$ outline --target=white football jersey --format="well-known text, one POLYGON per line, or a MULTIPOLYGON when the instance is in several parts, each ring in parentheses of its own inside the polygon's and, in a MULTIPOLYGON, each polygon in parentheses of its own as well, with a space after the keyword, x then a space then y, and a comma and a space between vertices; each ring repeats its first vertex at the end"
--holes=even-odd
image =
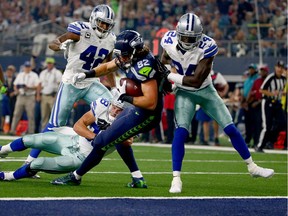
MULTIPOLYGON (((80 36, 80 40, 76 42, 69 43, 66 51, 67 59, 67 64, 62 79, 63 82, 72 84, 72 79, 75 74, 82 72, 86 72, 97 66, 98 64, 102 63, 105 58, 113 51, 116 37, 112 32, 104 39, 100 39, 92 28, 90 22, 85 22, 77 21, 69 24, 67 30, 80 36)), ((88 78, 76 84, 76 87, 80 88, 84 88, 90 85, 96 78, 88 78)))
MULTIPOLYGON (((174 31, 169 31, 165 33, 161 40, 161 45, 166 52, 172 60, 173 65, 176 69, 179 74, 184 75, 190 75, 194 74, 194 72, 200 60, 212 57, 216 55, 218 51, 218 47, 215 41, 207 35, 203 34, 199 42, 198 46, 191 51, 187 51, 183 54, 177 47, 178 42, 175 29, 174 31)), ((202 84, 199 89, 192 87, 184 86, 176 83, 177 87, 189 90, 198 90, 203 88, 207 86, 212 83, 211 77, 209 75, 202 84)))
MULTIPOLYGON (((93 131, 96 135, 97 134, 101 131, 99 127, 99 120, 103 122, 104 121, 109 124, 113 124, 111 123, 115 120, 109 116, 110 104, 111 104, 110 101, 104 98, 99 98, 95 101, 93 101, 90 105, 91 110, 93 114, 95 117, 95 122, 88 126, 89 130, 93 131)), ((92 146, 92 141, 90 141, 83 137, 79 136, 80 151, 86 155, 88 155, 91 151, 93 147, 92 146)))

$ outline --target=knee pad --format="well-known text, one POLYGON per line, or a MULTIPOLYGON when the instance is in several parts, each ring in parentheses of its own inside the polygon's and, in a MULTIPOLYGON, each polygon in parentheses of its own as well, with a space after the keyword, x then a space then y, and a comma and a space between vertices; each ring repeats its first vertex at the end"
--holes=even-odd
POLYGON ((36 134, 32 135, 28 135, 23 137, 23 141, 25 144, 25 146, 29 147, 34 144, 40 143, 47 144, 52 144, 56 142, 58 138, 59 137, 54 134, 56 133, 51 132, 47 132, 45 133, 36 134))
POLYGON ((37 158, 31 162, 30 167, 31 170, 41 170, 42 167, 45 161, 45 158, 41 157, 37 158))

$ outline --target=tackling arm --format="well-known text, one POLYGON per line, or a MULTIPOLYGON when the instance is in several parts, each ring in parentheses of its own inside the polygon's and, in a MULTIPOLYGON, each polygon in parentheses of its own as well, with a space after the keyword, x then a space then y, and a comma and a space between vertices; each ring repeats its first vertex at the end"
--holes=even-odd
POLYGON ((67 40, 72 40, 76 42, 80 40, 80 35, 75 34, 70 32, 67 32, 62 35, 56 38, 56 39, 49 43, 49 48, 53 50, 54 51, 60 51, 61 49, 61 44, 67 40))
POLYGON ((207 77, 210 73, 211 70, 214 57, 212 57, 210 58, 202 59, 197 66, 194 74, 189 76, 186 76, 178 74, 170 73, 167 78, 175 83, 196 88, 200 88, 202 84, 207 77))
POLYGON ((91 131, 86 127, 90 125, 96 120, 96 119, 91 110, 87 112, 74 124, 73 129, 77 134, 90 140, 95 139, 93 138, 97 135, 91 131))

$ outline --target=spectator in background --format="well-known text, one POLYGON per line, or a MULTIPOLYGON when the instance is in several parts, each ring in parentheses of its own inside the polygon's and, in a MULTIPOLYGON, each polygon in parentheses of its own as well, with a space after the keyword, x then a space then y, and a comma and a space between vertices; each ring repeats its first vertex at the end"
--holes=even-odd
POLYGON ((263 50, 264 52, 264 56, 272 56, 274 55, 274 51, 276 47, 275 40, 275 28, 271 27, 268 30, 268 34, 267 36, 263 38, 262 43, 263 50))
POLYGON ((267 147, 269 148, 273 148, 273 145, 277 138, 279 132, 286 129, 287 131, 287 127, 285 124, 285 115, 283 109, 282 110, 281 98, 286 82, 286 78, 283 74, 285 70, 285 66, 283 61, 278 61, 274 68, 274 73, 269 74, 261 86, 260 91, 264 97, 262 101, 262 129, 258 145, 255 147, 255 151, 260 152, 264 152, 263 149, 267 147))
MULTIPOLYGON (((9 130, 10 130, 11 125, 16 101, 16 95, 15 95, 13 83, 16 77, 16 69, 14 65, 9 65, 6 70, 5 75, 5 82, 4 84, 7 88, 7 92, 3 95, 2 106, 2 119, 1 124, 2 122, 2 127, 4 130, 4 125, 5 119, 8 115, 9 123, 9 130)), ((4 131, 6 133, 10 131, 8 131, 4 131)))
POLYGON ((40 82, 38 87, 37 96, 38 100, 41 101, 41 124, 42 130, 44 129, 48 122, 55 99, 56 94, 60 83, 62 78, 62 73, 56 68, 55 67, 55 59, 50 57, 47 57, 45 61, 47 68, 40 72, 40 82))
POLYGON ((245 142, 246 142, 248 146, 252 138, 252 128, 251 128, 254 123, 254 118, 253 113, 247 102, 248 95, 253 85, 255 80, 258 79, 259 75, 258 74, 257 65, 255 64, 250 64, 248 68, 248 76, 244 82, 243 87, 243 98, 242 105, 244 113, 245 119, 245 142))
MULTIPOLYGON (((220 97, 223 99, 226 97, 229 90, 229 86, 228 83, 224 77, 220 72, 216 72, 213 70, 212 69, 211 74, 212 82, 220 97)), ((219 127, 218 123, 214 120, 213 121, 214 139, 214 143, 217 147, 218 146, 220 145, 219 138, 219 127)))
POLYGON ((36 90, 39 84, 39 78, 37 74, 31 70, 31 65, 30 61, 26 61, 24 64, 23 72, 22 72, 17 75, 15 80, 13 84, 14 86, 14 92, 17 96, 17 100, 16 101, 10 133, 15 135, 16 131, 16 127, 21 117, 25 110, 26 111, 28 118, 29 125, 28 128, 28 133, 30 134, 34 133, 35 128, 34 113, 35 102, 36 90))
POLYGON ((253 119, 253 125, 251 119, 249 130, 249 134, 251 134, 251 138, 253 138, 253 148, 255 148, 259 142, 259 137, 261 132, 262 126, 262 113, 261 109, 262 95, 260 91, 260 88, 262 84, 266 78, 269 72, 269 70, 267 66, 264 65, 259 68, 260 76, 259 78, 255 80, 251 89, 247 97, 248 108, 251 113, 250 117, 253 119))

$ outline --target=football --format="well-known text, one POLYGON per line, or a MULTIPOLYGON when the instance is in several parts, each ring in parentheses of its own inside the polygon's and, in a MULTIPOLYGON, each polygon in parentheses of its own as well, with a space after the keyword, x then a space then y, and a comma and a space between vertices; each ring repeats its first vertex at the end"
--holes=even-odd
POLYGON ((137 83, 131 79, 127 78, 121 78, 120 81, 120 85, 122 85, 122 84, 126 79, 126 94, 130 96, 136 97, 139 96, 143 96, 142 90, 141 87, 141 83, 137 83))

